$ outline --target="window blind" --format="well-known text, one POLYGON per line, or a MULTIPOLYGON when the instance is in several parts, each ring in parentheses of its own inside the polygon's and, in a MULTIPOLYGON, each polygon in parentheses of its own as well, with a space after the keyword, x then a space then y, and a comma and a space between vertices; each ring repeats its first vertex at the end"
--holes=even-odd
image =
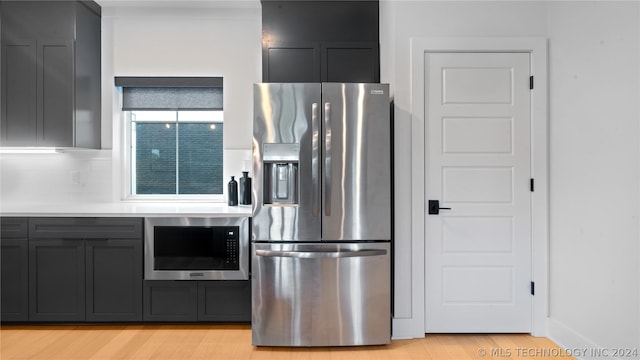
POLYGON ((136 110, 223 110, 223 83, 221 77, 115 77, 115 85, 123 88, 123 98, 122 109, 127 111, 136 110))

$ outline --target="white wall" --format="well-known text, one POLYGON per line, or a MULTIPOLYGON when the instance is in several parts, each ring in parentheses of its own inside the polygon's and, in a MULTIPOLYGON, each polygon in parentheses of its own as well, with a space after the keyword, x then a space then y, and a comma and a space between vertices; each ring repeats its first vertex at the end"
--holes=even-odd
POLYGON ((411 150, 410 95, 411 72, 409 46, 411 37, 545 37, 549 39, 550 149, 550 299, 549 336, 566 346, 637 347, 640 339, 640 253, 639 244, 640 166, 639 117, 640 11, 638 2, 557 2, 483 1, 457 2, 381 0, 381 68, 382 81, 391 83, 395 102, 396 141, 396 280, 394 332, 404 335, 414 332, 420 305, 412 302, 411 265, 412 240, 410 225, 411 150))
POLYGON ((607 348, 640 346, 639 245, 639 155, 640 41, 639 2, 616 3, 596 2, 592 3, 551 3, 548 9, 548 29, 550 40, 550 82, 551 196, 550 200, 551 216, 551 303, 552 333, 559 337, 573 334, 581 337, 582 341, 607 348))

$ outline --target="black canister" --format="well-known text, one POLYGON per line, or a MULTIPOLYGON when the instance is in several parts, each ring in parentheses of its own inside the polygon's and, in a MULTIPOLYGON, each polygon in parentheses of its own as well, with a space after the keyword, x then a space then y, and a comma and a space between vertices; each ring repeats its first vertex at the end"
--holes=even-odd
POLYGON ((231 206, 237 206, 238 204, 238 184, 236 180, 235 181, 234 176, 231 176, 231 179, 228 184, 228 205, 231 206))
POLYGON ((244 205, 251 204, 251 179, 248 175, 248 171, 242 171, 243 177, 239 179, 239 203, 244 205))

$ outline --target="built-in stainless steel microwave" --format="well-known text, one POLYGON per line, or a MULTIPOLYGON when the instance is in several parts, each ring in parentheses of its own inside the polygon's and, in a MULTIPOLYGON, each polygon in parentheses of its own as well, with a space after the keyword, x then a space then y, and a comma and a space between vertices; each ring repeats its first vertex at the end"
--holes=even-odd
POLYGON ((144 258, 145 280, 243 280, 249 278, 249 217, 215 218, 181 217, 161 218, 151 217, 145 219, 145 235, 144 258))

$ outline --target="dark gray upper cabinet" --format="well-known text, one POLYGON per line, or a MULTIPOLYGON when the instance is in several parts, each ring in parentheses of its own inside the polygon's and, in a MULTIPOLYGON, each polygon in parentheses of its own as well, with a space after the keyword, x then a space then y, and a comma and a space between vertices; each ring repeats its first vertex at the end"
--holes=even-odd
POLYGON ((321 48, 321 81, 326 82, 379 82, 379 49, 377 43, 363 42, 324 42, 321 48))
POLYGON ((0 1, 2 59, 1 102, 1 146, 48 146, 100 148, 101 77, 100 73, 101 21, 100 7, 93 1, 0 1))
POLYGON ((263 82, 379 82, 379 1, 286 1, 262 0, 263 82))
POLYGON ((321 82, 320 55, 320 46, 318 42, 293 41, 295 42, 265 42, 263 48, 263 82, 321 82))

